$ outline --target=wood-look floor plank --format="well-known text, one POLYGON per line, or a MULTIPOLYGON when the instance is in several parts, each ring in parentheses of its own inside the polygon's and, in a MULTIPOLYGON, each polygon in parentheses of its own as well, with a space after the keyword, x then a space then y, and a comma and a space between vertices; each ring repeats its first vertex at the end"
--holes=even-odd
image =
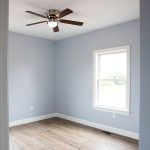
POLYGON ((23 125, 10 128, 10 150, 138 150, 138 143, 133 140, 128 138, 124 138, 120 136, 112 134, 108 135, 99 130, 85 126, 70 122, 71 121, 61 120, 63 119, 53 118, 55 119, 50 119, 37 122, 23 125))

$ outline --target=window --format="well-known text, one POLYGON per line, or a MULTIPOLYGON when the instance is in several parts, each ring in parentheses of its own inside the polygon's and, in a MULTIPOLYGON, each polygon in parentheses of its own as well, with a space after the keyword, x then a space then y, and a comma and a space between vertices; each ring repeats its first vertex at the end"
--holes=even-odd
POLYGON ((114 113, 126 114, 129 115, 130 89, 130 46, 125 46, 121 47, 111 48, 107 49, 97 50, 93 52, 94 68, 94 108, 99 110, 106 111, 114 113))

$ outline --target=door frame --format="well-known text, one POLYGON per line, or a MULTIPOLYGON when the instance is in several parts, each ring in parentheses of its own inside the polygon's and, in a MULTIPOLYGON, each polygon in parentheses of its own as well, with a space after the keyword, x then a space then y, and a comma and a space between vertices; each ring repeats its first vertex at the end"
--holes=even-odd
POLYGON ((9 130, 8 121, 8 98, 7 93, 8 89, 7 82, 7 56, 8 38, 8 21, 9 1, 7 0, 0 0, 0 150, 8 150, 9 148, 9 141, 8 128, 9 130))

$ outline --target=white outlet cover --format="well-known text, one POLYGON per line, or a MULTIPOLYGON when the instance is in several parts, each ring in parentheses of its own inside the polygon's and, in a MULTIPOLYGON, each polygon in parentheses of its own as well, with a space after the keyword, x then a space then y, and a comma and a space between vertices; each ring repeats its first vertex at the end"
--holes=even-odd
POLYGON ((30 109, 33 110, 35 108, 32 106, 30 106, 30 109))
POLYGON ((112 118, 115 119, 116 118, 116 114, 112 114, 112 118))

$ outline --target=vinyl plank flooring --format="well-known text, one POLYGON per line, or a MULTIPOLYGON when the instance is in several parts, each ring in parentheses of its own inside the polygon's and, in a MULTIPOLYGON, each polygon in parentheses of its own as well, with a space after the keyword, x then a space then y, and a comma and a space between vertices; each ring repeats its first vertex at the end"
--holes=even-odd
POLYGON ((127 138, 113 134, 106 134, 104 133, 100 130, 92 128, 82 125, 65 120, 57 118, 52 118, 54 119, 50 119, 32 123, 14 127, 10 128, 10 150, 138 150, 138 142, 135 140, 128 138, 127 138))

